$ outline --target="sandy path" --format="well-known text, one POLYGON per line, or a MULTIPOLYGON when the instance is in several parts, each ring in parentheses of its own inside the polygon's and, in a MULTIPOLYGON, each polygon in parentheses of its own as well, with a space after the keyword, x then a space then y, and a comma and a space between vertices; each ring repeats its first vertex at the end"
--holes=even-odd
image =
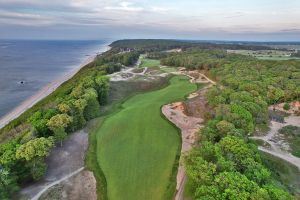
POLYGON ((286 161, 287 162, 295 166, 300 170, 300 160, 299 158, 287 153, 281 152, 278 153, 278 152, 270 150, 264 147, 259 146, 258 149, 263 152, 270 154, 276 157, 286 161))
POLYGON ((259 146, 259 150, 270 154, 274 156, 284 160, 299 168, 300 171, 300 158, 297 157, 288 152, 289 148, 289 144, 281 140, 278 131, 285 126, 291 125, 294 126, 300 126, 300 116, 294 116, 292 115, 284 118, 285 123, 280 123, 275 121, 271 121, 271 124, 269 132, 265 136, 261 136, 249 137, 252 139, 261 140, 265 142, 270 145, 270 148, 259 146))
POLYGON ((148 67, 145 67, 142 72, 132 72, 136 69, 138 69, 135 67, 126 67, 122 69, 120 70, 122 71, 118 72, 108 75, 110 77, 110 81, 116 81, 114 82, 121 81, 129 81, 127 80, 132 79, 139 75, 145 75, 145 74, 148 69, 148 67))
POLYGON ((139 68, 143 58, 144 58, 145 55, 140 55, 139 59, 133 67, 125 67, 121 69, 121 71, 113 73, 114 74, 107 75, 110 77, 110 81, 116 81, 114 82, 121 81, 129 81, 127 80, 132 79, 139 75, 145 75, 148 69, 146 66, 142 72, 134 72, 134 70, 139 68))
POLYGON ((45 186, 44 187, 40 192, 31 198, 31 200, 38 200, 41 195, 46 191, 53 186, 58 184, 66 180, 82 171, 85 168, 83 167, 82 167, 77 170, 67 175, 60 179, 49 184, 45 186))
MULTIPOLYGON (((54 81, 50 83, 44 87, 35 94, 27 99, 14 109, 10 112, 1 118, 0 119, 0 128, 4 127, 7 124, 11 121, 18 117, 28 109, 30 108, 38 102, 50 94, 55 90, 63 83, 71 78, 83 67, 87 64, 91 62, 95 59, 96 55, 92 55, 94 56, 91 56, 86 60, 78 67, 77 67, 71 71, 54 81)), ((106 46, 105 48, 101 49, 102 52, 106 51, 110 49, 110 47, 106 46)))
POLYGON ((84 161, 85 153, 87 149, 88 145, 88 135, 85 131, 81 130, 70 135, 63 143, 62 147, 59 145, 52 150, 49 156, 46 161, 48 167, 45 176, 42 180, 33 183, 21 189, 20 194, 30 199, 36 199, 48 189, 52 186, 57 184, 82 171, 84 166, 84 161))
POLYGON ((190 78, 190 82, 193 83, 210 83, 212 85, 216 85, 216 82, 210 79, 205 75, 204 74, 199 72, 198 70, 190 71, 183 70, 181 71, 172 72, 172 74, 179 75, 184 75, 189 77, 190 78), (200 77, 196 78, 195 77, 191 75, 194 74, 196 74, 200 77))

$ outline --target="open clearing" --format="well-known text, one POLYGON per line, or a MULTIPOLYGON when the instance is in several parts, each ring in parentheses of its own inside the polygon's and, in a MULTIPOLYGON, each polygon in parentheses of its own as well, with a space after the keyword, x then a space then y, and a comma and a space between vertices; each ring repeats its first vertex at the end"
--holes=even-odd
POLYGON ((153 59, 143 58, 141 61, 140 67, 155 67, 160 66, 160 60, 153 59))
POLYGON ((291 54, 295 52, 294 51, 290 51, 274 50, 259 50, 255 51, 251 50, 229 50, 226 52, 240 54, 245 55, 252 56, 259 59, 266 60, 285 60, 296 59, 300 59, 296 57, 291 57, 291 54))
POLYGON ((189 78, 182 76, 175 76, 170 81, 170 85, 165 88, 155 91, 137 95, 129 99, 122 105, 123 109, 107 118, 97 132, 97 158, 106 178, 108 198, 111 200, 119 200, 126 199, 135 200, 145 199, 150 200, 171 199, 175 191, 176 168, 177 166, 176 159, 180 149, 180 136, 178 130, 161 115, 161 106, 171 102, 182 100, 184 96, 188 95, 197 89, 196 85, 189 82, 189 78))
MULTIPOLYGON (((69 179, 73 175, 75 175, 83 170, 84 166, 84 162, 85 152, 88 146, 88 133, 84 130, 80 130, 75 133, 71 134, 63 143, 62 147, 59 145, 52 149, 51 153, 46 161, 48 167, 44 178, 39 181, 27 185, 27 187, 22 188, 20 192, 20 196, 23 196, 25 200, 28 198, 33 199, 37 199, 48 189, 57 184, 63 181, 69 179)), ((78 182, 72 182, 72 187, 75 188, 83 184, 80 181, 78 182)), ((71 199, 77 199, 76 197, 71 199)), ((68 182, 71 183, 71 181, 68 182)))

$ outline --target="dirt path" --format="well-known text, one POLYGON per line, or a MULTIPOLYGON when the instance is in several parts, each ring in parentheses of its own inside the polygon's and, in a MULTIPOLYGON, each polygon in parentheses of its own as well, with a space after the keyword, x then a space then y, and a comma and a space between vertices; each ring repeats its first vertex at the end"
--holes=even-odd
POLYGON ((204 74, 199 72, 198 70, 190 71, 185 70, 185 68, 182 68, 181 70, 174 72, 172 72, 173 74, 178 75, 185 75, 189 77, 192 84, 193 83, 210 83, 210 85, 216 85, 216 82, 210 79, 205 75, 204 74))
POLYGON ((110 81, 126 81, 130 79, 132 79, 139 75, 145 75, 145 74, 148 69, 148 67, 145 67, 142 72, 133 72, 137 69, 138 69, 141 63, 141 61, 144 57, 144 55, 140 55, 139 59, 133 67, 126 67, 124 66, 121 70, 121 71, 108 75, 110 77, 110 81))
MULTIPOLYGON (((87 150, 88 144, 88 135, 85 131, 81 130, 70 135, 70 137, 65 140, 62 147, 59 145, 52 150, 49 156, 46 161, 48 168, 45 177, 41 180, 21 189, 20 194, 30 199, 36 199, 48 189, 53 186, 67 179, 83 170, 84 164, 85 151, 87 150)), ((80 182, 73 184, 81 184, 80 182)))
POLYGON ((53 182, 48 185, 44 186, 44 188, 37 194, 30 199, 32 200, 38 200, 41 195, 46 191, 53 186, 58 184, 66 180, 82 171, 85 168, 83 167, 80 168, 58 180, 53 182))
POLYGON ((285 123, 278 123, 280 122, 271 121, 271 124, 269 132, 264 136, 259 136, 251 137, 251 139, 261 140, 265 142, 269 145, 269 148, 264 147, 260 146, 259 149, 260 150, 267 153, 284 160, 292 164, 300 169, 300 158, 294 156, 290 153, 288 152, 290 148, 288 143, 287 143, 281 139, 280 138, 278 131, 285 126, 291 125, 294 126, 300 126, 300 116, 296 116, 292 115, 284 118, 285 123))
POLYGON ((72 176, 71 176, 59 183, 55 185, 54 185, 46 191, 40 196, 39 200, 88 200, 97 200, 96 184, 96 180, 92 172, 85 170, 83 170, 77 173, 72 176), (81 183, 79 184, 73 184, 75 183, 81 183))
POLYGON ((264 147, 259 146, 258 148, 259 150, 272 155, 283 160, 284 160, 289 163, 295 166, 300 170, 300 160, 299 158, 287 153, 282 152, 278 152, 270 150, 264 147))

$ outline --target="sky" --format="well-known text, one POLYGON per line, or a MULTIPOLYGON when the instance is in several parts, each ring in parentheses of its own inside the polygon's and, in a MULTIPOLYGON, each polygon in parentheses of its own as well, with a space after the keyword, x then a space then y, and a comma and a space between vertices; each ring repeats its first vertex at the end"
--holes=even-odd
POLYGON ((259 41, 300 41, 300 0, 186 0, 130 0, 126 1, 118 0, 0 0, 0 38, 11 39, 100 39, 149 38, 191 39, 204 40, 236 40, 259 41))

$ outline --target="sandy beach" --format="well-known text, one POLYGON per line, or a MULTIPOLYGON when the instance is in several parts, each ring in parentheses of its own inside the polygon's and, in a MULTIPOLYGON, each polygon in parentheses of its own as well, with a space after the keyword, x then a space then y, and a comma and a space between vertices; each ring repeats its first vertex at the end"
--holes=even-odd
MULTIPOLYGON (((50 94, 54 91, 62 84, 74 76, 80 69, 94 60, 97 55, 94 55, 90 56, 83 62, 77 67, 76 67, 59 78, 57 79, 45 86, 41 89, 35 94, 24 101, 19 105, 7 114, 0 118, 0 128, 2 128, 10 122, 18 117, 28 109, 35 105, 38 102, 50 94)), ((108 51, 110 48, 107 43, 102 49, 99 49, 99 52, 104 53, 102 52, 108 51)))

